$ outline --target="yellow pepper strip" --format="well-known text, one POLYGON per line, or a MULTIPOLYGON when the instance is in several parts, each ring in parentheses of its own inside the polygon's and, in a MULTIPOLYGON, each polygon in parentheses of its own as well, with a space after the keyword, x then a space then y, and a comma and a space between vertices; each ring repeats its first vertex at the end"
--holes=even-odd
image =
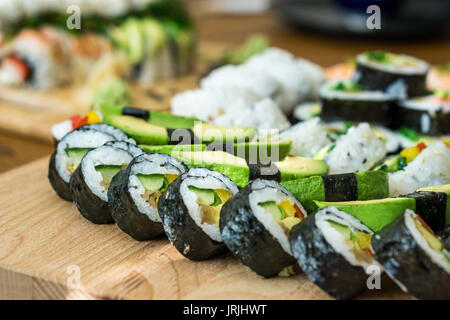
POLYGON ((173 174, 165 174, 165 178, 167 179, 169 183, 171 183, 176 179, 177 179, 179 175, 173 174))
POLYGON ((286 217, 295 217, 296 210, 295 209, 291 202, 289 200, 285 200, 281 202, 280 202, 279 206, 283 209, 286 214, 286 217))
POLYGON ((420 149, 415 146, 408 148, 401 151, 400 155, 404 157, 408 163, 412 161, 419 155, 420 151, 420 149))
POLYGON ((92 124, 101 123, 102 122, 97 112, 96 111, 92 111, 87 114, 87 122, 88 124, 92 124))

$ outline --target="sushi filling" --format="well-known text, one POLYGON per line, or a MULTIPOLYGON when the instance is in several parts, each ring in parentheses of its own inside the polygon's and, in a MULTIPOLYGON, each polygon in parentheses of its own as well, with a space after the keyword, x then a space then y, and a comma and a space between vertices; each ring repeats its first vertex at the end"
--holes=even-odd
POLYGON ((184 204, 185 204, 191 217, 198 226, 212 239, 218 242, 222 242, 219 226, 220 211, 225 202, 229 200, 232 196, 238 192, 238 188, 232 181, 227 179, 219 173, 203 169, 191 169, 189 174, 184 180, 180 188, 184 204))
POLYGON ((423 74, 427 72, 429 67, 428 64, 423 61, 410 56, 398 54, 391 53, 383 51, 372 51, 361 54, 357 57, 357 62, 380 70, 396 73, 407 74, 423 74))
POLYGON ((93 149, 91 148, 70 148, 65 150, 69 160, 67 163, 67 170, 72 174, 76 169, 81 162, 81 161, 85 154, 91 150, 93 149))
POLYGON ((154 210, 158 210, 157 209, 158 200, 161 195, 166 189, 169 184, 175 180, 179 176, 176 174, 137 174, 136 176, 144 188, 145 192, 141 196, 143 200, 147 202, 154 210))
POLYGON ((322 233, 325 238, 335 251, 339 253, 351 264, 355 266, 360 266, 365 269, 369 266, 374 264, 374 254, 370 244, 371 239, 373 232, 353 217, 346 213, 340 211, 332 206, 320 211, 316 216, 316 225, 322 233))
POLYGON ((102 181, 100 183, 101 186, 107 191, 113 178, 118 172, 127 166, 127 163, 125 163, 121 165, 99 165, 95 167, 95 170, 100 173, 102 177, 102 181))
POLYGON ((12 54, 4 58, 4 59, 0 64, 0 83, 8 85, 21 85, 26 83, 30 81, 33 77, 33 67, 24 59, 15 54, 12 54))
POLYGON ((285 252, 292 255, 288 239, 288 235, 293 226, 301 222, 307 214, 306 210, 302 206, 288 191, 280 186, 277 182, 258 179, 253 182, 253 190, 249 197, 249 202, 253 213, 258 220, 273 237, 278 241, 285 252))
POLYGON ((431 229, 421 217, 416 214, 411 210, 407 210, 405 222, 406 226, 411 233, 413 237, 418 244, 425 252, 429 256, 432 261, 438 265, 448 273, 450 273, 450 253, 447 248, 443 245, 442 241, 437 237, 431 229))
POLYGON ((331 82, 321 87, 320 92, 320 97, 324 99, 343 99, 363 101, 385 101, 392 100, 392 97, 381 91, 366 91, 361 88, 357 83, 351 80, 346 80, 344 81, 337 81, 331 82))

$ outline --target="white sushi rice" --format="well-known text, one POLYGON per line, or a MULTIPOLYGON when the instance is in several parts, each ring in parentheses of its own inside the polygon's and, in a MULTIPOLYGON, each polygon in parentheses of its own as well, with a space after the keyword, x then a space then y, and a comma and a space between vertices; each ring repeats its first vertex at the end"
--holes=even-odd
POLYGON ((408 208, 405 212, 405 224, 410 233, 419 246, 419 247, 423 249, 426 254, 433 262, 444 270, 450 275, 450 265, 443 254, 438 252, 432 248, 419 230, 418 230, 414 220, 418 215, 408 208))
POLYGON ((253 127, 259 130, 269 130, 267 129, 283 130, 290 127, 290 123, 286 117, 275 103, 275 102, 268 98, 246 107, 236 105, 230 108, 227 113, 217 118, 214 122, 215 124, 229 127, 238 126, 253 127))
POLYGON ((80 165, 86 184, 92 192, 94 194, 104 201, 108 201, 107 190, 101 184, 103 180, 102 174, 95 169, 98 165, 114 165, 121 166, 129 164, 133 159, 132 155, 125 150, 108 146, 102 146, 88 152, 83 158, 80 165))
POLYGON ((362 123, 355 127, 350 128, 347 133, 338 140, 333 150, 332 150, 323 158, 329 167, 329 173, 334 174, 366 171, 372 168, 375 164, 384 159, 387 153, 386 147, 382 140, 378 138, 367 123, 362 123))
POLYGON ((426 148, 420 152, 421 153, 402 170, 389 174, 389 184, 390 196, 395 196, 407 194, 413 192, 417 189, 424 187, 449 184, 450 182, 450 150, 442 141, 438 141, 431 144, 426 148))
POLYGON ((128 152, 134 157, 136 157, 144 153, 144 152, 142 149, 135 145, 134 144, 123 141, 112 141, 108 142, 104 145, 110 146, 124 150, 128 152))
POLYGON ((277 80, 281 84, 282 88, 283 102, 280 106, 284 113, 289 114, 297 104, 308 99, 308 98, 317 96, 317 89, 325 81, 325 76, 320 67, 306 60, 297 60, 293 55, 288 52, 278 48, 269 48, 262 53, 255 55, 244 64, 248 67, 256 70, 260 70, 268 74, 277 80))
POLYGON ((373 126, 372 129, 377 136, 384 141, 388 153, 392 153, 397 152, 401 147, 401 142, 398 134, 395 132, 389 129, 382 126, 373 126))
MULTIPOLYGON (((53 137, 58 141, 60 140, 68 133, 73 130, 72 121, 70 120, 66 120, 52 126, 51 131, 53 137)), ((1 83, 1 79, 0 81, 1 83)))
POLYGON ((213 121, 218 117, 227 113, 229 109, 235 107, 236 109, 245 108, 260 100, 258 96, 248 90, 237 88, 223 88, 219 89, 216 88, 212 89, 200 89, 188 91, 175 95, 171 102, 171 110, 173 114, 177 115, 195 117, 202 120, 209 121, 213 121))
POLYGON ((61 178, 67 183, 69 182, 71 174, 67 167, 71 160, 66 152, 67 149, 78 148, 95 148, 100 146, 109 141, 113 141, 115 140, 113 136, 106 133, 94 130, 83 130, 79 131, 73 131, 64 136, 64 138, 58 143, 56 152, 55 161, 55 166, 58 173, 61 178))
POLYGON ((307 214, 307 212, 291 193, 274 181, 268 180, 257 179, 252 182, 252 191, 249 196, 249 204, 254 216, 264 227, 279 243, 285 252, 292 256, 292 253, 288 239, 288 235, 285 230, 275 219, 271 214, 267 213, 265 209, 258 204, 262 202, 274 201, 278 204, 285 200, 289 200, 291 202, 296 204, 301 209, 303 213, 307 214))
POLYGON ((280 140, 292 140, 292 146, 290 154, 297 156, 312 157, 324 147, 332 142, 329 138, 325 126, 321 122, 319 118, 313 118, 313 119, 298 123, 280 134, 280 140))
POLYGON ((320 97, 326 99, 352 100, 357 101, 387 101, 392 100, 392 96, 381 91, 366 91, 352 92, 332 89, 338 84, 336 83, 342 82, 342 80, 337 80, 335 81, 331 81, 327 83, 320 87, 319 92, 320 97))
POLYGON ((361 231, 369 233, 373 235, 372 231, 358 220, 349 214, 341 211, 334 207, 326 207, 318 212, 315 217, 315 223, 317 227, 322 233, 322 234, 328 243, 335 251, 343 256, 351 265, 363 267, 365 272, 370 265, 379 265, 374 259, 372 263, 368 263, 357 259, 353 253, 355 246, 351 241, 346 241, 344 235, 333 227, 327 220, 331 220, 343 225, 348 226, 354 233, 357 231, 361 231))
POLYGON ((223 88, 240 89, 244 89, 253 93, 261 99, 270 98, 279 104, 283 103, 281 93, 281 88, 279 82, 269 75, 260 70, 248 68, 244 65, 239 66, 227 65, 214 70, 206 77, 201 82, 201 87, 208 89, 214 88, 219 89, 223 88))
POLYGON ((161 154, 144 154, 135 160, 133 166, 132 164, 128 185, 128 190, 139 212, 146 215, 151 221, 158 222, 162 222, 157 209, 151 206, 143 197, 145 189, 141 182, 135 175, 140 174, 148 175, 155 174, 168 174, 181 175, 185 170, 184 165, 178 160, 169 156, 161 154))
POLYGON ((214 224, 202 223, 202 220, 200 208, 197 202, 198 198, 196 194, 189 190, 189 186, 193 186, 197 188, 206 189, 224 189, 230 191, 231 195, 235 195, 238 191, 236 184, 226 177, 217 172, 202 168, 194 168, 189 170, 186 177, 181 184, 180 188, 180 192, 182 196, 182 199, 191 217, 198 226, 213 240, 218 242, 222 242, 219 226, 214 224))

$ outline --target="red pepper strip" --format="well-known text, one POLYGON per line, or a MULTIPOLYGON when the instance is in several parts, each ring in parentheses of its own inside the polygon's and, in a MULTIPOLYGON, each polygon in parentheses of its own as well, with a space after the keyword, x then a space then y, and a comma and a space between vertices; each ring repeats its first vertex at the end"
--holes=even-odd
POLYGON ((70 116, 70 120, 72 124, 72 129, 75 129, 80 121, 81 121, 81 116, 79 115, 75 115, 71 117, 70 116))
POLYGON ((16 69, 20 76, 22 80, 22 81, 26 81, 28 78, 30 74, 30 69, 27 64, 23 60, 18 57, 14 55, 11 55, 4 59, 4 63, 6 64, 8 63, 12 65, 16 69))
POLYGON ((374 257, 374 254, 371 249, 367 248, 364 248, 363 250, 365 254, 369 256, 374 257))
POLYGON ((294 209, 296 210, 295 215, 295 217, 299 218, 303 220, 305 217, 304 213, 301 210, 295 202, 294 205, 294 209))
POLYGON ((425 150, 424 149, 427 147, 426 144, 422 142, 418 144, 417 145, 416 147, 420 150, 419 151, 425 150))
POLYGON ((434 233, 432 230, 422 218, 418 215, 417 214, 416 218, 422 225, 425 229, 427 229, 431 234, 435 234, 434 233))

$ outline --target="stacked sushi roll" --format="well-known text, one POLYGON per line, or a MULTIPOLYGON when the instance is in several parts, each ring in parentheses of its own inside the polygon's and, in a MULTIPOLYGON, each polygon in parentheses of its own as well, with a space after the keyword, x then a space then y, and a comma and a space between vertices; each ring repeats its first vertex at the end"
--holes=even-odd
POLYGON ((69 85, 89 83, 95 85, 107 75, 134 79, 145 84, 186 74, 193 69, 196 49, 195 32, 187 12, 178 2, 165 0, 123 1, 46 1, 40 0, 32 1, 12 0, 0 2, 0 32, 7 40, 0 50, 0 85, 29 87, 41 90, 52 89, 69 85), (81 21, 82 27, 78 26, 69 30, 70 18, 67 14, 71 5, 76 5, 82 14, 81 21))

